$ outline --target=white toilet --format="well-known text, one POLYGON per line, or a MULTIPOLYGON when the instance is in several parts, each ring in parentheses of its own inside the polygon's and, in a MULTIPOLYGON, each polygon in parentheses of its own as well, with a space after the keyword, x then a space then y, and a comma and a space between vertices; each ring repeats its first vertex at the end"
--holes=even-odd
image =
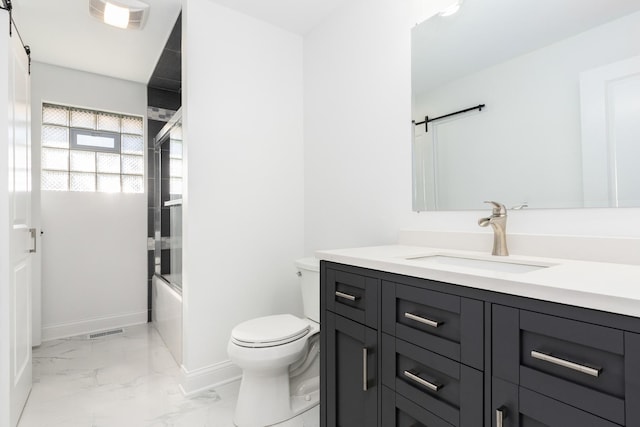
POLYGON ((232 330, 228 348, 229 359, 243 370, 243 374, 233 423, 239 427, 262 427, 275 425, 290 426, 302 425, 301 420, 293 418, 317 405, 319 401, 319 319, 320 303, 319 262, 316 258, 304 258, 296 261, 302 294, 305 318, 301 319, 290 314, 275 315, 253 319, 239 324, 232 330))

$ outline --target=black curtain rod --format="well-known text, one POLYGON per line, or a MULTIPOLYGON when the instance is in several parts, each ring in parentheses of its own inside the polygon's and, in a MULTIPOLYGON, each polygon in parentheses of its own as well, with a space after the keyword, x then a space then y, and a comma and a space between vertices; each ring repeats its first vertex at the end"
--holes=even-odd
POLYGON ((2 4, 0 8, 8 11, 9 15, 9 35, 12 36, 12 26, 15 30, 28 58, 28 72, 30 75, 31 69, 31 49, 29 45, 25 45, 24 41, 21 36, 12 15, 12 5, 11 0, 1 0, 2 4))
POLYGON ((441 116, 434 118, 429 119, 429 117, 425 115, 425 120, 421 122, 417 122, 413 121, 413 125, 420 125, 425 124, 425 132, 428 132, 428 123, 446 118, 475 110, 483 111, 481 109, 485 108, 485 104, 479 104, 479 105, 452 113, 441 116))

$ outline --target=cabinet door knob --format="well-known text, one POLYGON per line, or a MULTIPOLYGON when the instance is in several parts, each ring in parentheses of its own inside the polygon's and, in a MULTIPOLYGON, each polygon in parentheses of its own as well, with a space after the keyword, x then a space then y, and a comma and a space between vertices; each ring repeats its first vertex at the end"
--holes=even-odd
POLYGON ((600 373, 602 372, 602 368, 589 366, 580 364, 556 357, 550 354, 534 350, 531 350, 531 357, 540 360, 556 365, 573 370, 595 377, 599 377, 600 373))
POLYGON ((336 291, 335 294, 337 297, 345 299, 351 301, 355 301, 360 298, 359 297, 338 291, 336 291))
POLYGON ((443 322, 429 319, 409 312, 405 312, 404 316, 407 318, 421 323, 432 327, 437 328, 443 324, 443 322))
POLYGON ((502 406, 500 408, 496 409, 496 427, 503 427, 504 419, 508 418, 507 417, 507 412, 506 407, 502 406))
POLYGON ((363 381, 362 388, 364 392, 368 391, 368 350, 366 347, 362 349, 362 360, 363 371, 362 373, 363 377, 363 381))

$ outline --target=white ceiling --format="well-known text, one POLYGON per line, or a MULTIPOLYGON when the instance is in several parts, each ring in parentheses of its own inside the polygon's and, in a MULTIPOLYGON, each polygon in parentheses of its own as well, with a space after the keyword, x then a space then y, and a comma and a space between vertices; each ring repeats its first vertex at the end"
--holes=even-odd
MULTIPOLYGON (((149 16, 144 30, 123 30, 108 26, 89 16, 89 0, 21 0, 13 2, 15 20, 24 42, 32 47, 32 60, 138 82, 147 83, 181 9, 182 0, 143 0, 151 6, 149 16)), ((347 0, 211 0, 219 4, 301 35, 305 34, 327 17, 330 13, 347 0)))
POLYGON ((335 10, 348 0, 211 0, 217 3, 245 14, 270 23, 294 33, 304 35, 329 16, 335 10))
POLYGON ((32 53, 32 60, 139 82, 147 83, 181 9, 181 0, 145 0, 151 6, 148 19, 143 30, 123 30, 105 25, 89 15, 89 0, 20 0, 13 2, 14 10, 14 19, 25 44, 31 45, 32 53))

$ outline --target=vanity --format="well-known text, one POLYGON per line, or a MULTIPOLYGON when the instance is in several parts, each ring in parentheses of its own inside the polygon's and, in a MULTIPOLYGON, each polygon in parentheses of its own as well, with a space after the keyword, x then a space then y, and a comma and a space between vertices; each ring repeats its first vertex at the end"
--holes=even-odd
POLYGON ((321 426, 355 427, 368 426, 399 427, 591 427, 640 426, 640 266, 634 265, 523 256, 496 257, 483 252, 404 245, 396 245, 317 252, 321 262, 321 426))

